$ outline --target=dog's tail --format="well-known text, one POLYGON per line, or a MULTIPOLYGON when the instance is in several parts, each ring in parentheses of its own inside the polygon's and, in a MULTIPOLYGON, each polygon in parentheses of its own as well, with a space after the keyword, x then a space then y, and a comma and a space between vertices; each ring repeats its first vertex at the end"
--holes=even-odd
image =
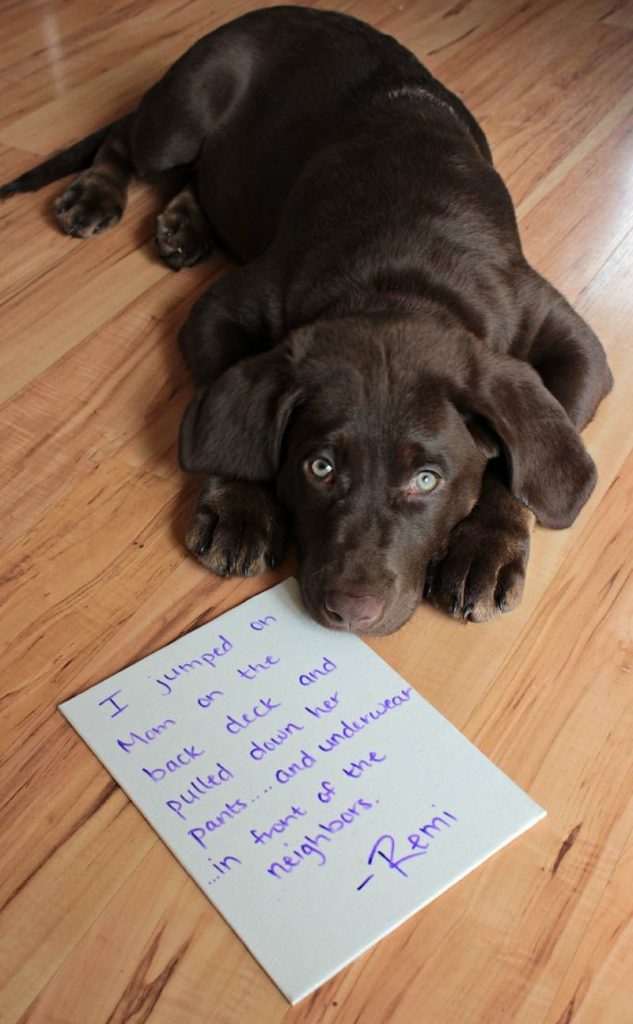
POLYGON ((117 120, 56 154, 18 177, 13 181, 0 187, 0 199, 5 199, 18 193, 35 191, 52 182, 88 167, 109 133, 120 122, 117 120))

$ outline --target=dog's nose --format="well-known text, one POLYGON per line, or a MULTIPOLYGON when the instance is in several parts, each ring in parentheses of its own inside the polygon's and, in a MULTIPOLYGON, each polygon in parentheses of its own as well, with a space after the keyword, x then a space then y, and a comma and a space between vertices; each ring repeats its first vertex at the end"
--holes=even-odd
POLYGON ((384 600, 372 595, 352 595, 337 591, 327 591, 324 600, 325 608, 333 624, 354 630, 367 630, 379 621, 383 613, 385 604, 384 600))

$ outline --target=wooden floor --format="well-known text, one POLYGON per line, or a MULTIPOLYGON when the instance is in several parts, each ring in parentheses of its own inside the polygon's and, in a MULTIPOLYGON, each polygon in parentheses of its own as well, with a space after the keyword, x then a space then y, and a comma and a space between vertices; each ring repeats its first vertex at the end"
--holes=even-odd
MULTIPOLYGON (((609 351, 617 386, 585 436, 601 472, 598 490, 571 531, 537 532, 526 596, 520 610, 490 625, 459 625, 424 607, 402 632, 371 645, 548 810, 547 819, 402 927, 293 1010, 62 717, 56 704, 277 580, 279 574, 249 582, 215 580, 186 556, 181 539, 194 492, 177 467, 174 441, 189 387, 174 336, 193 299, 220 269, 219 261, 176 275, 157 262, 152 237, 158 197, 137 186, 122 227, 87 243, 63 237, 51 224, 53 188, 2 206, 0 383, 2 600, 0 905, 0 1021, 34 1024, 278 1024, 378 1024, 631 1024, 633 1016, 633 713, 630 587, 633 391, 633 4, 628 0, 328 0, 400 38, 470 105, 487 132, 518 209, 527 256, 587 317, 609 351)), ((0 5, 0 181, 132 107, 140 94, 195 37, 257 4, 228 0, 4 0, 0 5)))

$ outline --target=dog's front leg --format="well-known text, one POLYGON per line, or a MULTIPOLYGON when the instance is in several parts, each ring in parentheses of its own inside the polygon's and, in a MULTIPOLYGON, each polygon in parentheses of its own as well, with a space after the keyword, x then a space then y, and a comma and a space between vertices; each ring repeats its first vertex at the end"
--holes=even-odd
POLYGON ((207 386, 219 377, 226 369, 243 359, 271 348, 280 338, 282 327, 279 317, 275 272, 264 256, 221 277, 196 301, 179 334, 179 344, 196 386, 207 386))
POLYGON ((493 460, 485 470, 480 498, 469 515, 453 528, 445 555, 431 563, 427 572, 425 596, 434 606, 457 618, 478 622, 488 621, 501 613, 511 611, 519 604, 522 597, 529 554, 531 533, 535 520, 534 515, 513 498, 502 479, 498 460, 493 460))
MULTIPOLYGON (((195 558, 208 569, 221 576, 252 576, 274 567, 282 561, 288 530, 286 513, 275 495, 273 485, 210 474, 203 484, 186 538, 186 545, 195 558)), ((207 388, 230 367, 243 359, 269 349, 278 338, 281 327, 275 316, 276 301, 273 275, 262 259, 231 272, 214 283, 195 305, 180 334, 181 348, 196 383, 207 388)), ((259 428, 263 431, 267 428, 263 420, 259 428)))
POLYGON ((259 483, 227 479, 213 475, 207 478, 200 493, 193 518, 186 536, 187 548, 205 568, 221 576, 252 576, 276 567, 282 561, 288 533, 286 513, 270 487, 259 483))
MULTIPOLYGON (((534 517, 530 511, 515 500, 507 489, 499 459, 489 463, 484 476, 480 498, 469 516, 453 529, 445 554, 431 565, 427 574, 425 594, 434 605, 456 617, 478 622, 486 621, 517 606, 522 596, 534 517)), ((556 290, 532 271, 534 306, 540 297, 546 313, 525 357, 538 372, 545 386, 562 406, 573 425, 580 430, 590 421, 599 403, 612 387, 612 378, 602 346, 589 327, 556 290)))

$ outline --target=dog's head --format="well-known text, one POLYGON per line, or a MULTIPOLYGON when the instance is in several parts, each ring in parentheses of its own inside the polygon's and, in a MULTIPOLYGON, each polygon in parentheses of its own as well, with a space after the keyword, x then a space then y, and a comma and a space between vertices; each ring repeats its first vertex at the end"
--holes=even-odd
POLYGON ((596 470, 568 416, 527 363, 489 352, 473 337, 439 321, 377 317, 322 322, 294 332, 279 347, 235 365, 192 401, 182 420, 180 450, 182 467, 250 480, 277 481, 278 492, 291 513, 300 562, 300 582, 307 607, 316 620, 329 626, 376 634, 390 633, 403 624, 419 604, 428 562, 445 548, 451 530, 476 504, 486 461, 501 451, 507 460, 509 485, 517 500, 530 508, 546 527, 561 528, 571 524, 593 488, 596 470))

